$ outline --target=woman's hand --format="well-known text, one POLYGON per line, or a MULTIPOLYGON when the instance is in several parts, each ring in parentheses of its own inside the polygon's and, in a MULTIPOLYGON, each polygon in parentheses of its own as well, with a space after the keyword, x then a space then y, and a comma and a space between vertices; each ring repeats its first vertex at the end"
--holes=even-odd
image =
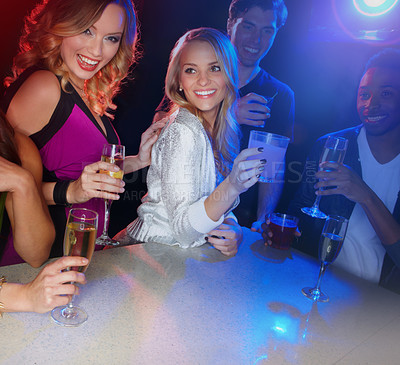
POLYGON ((208 233, 207 241, 216 249, 226 256, 234 256, 238 252, 238 248, 243 239, 243 235, 242 228, 234 219, 230 218, 226 218, 220 226, 213 230, 208 233))
POLYGON ((161 120, 154 123, 142 134, 141 139, 138 155, 130 156, 126 157, 124 164, 124 170, 126 174, 139 170, 145 167, 150 165, 151 161, 151 154, 152 148, 154 144, 157 140, 162 128, 164 127, 169 119, 165 118, 161 120))
POLYGON ((262 151, 255 148, 243 150, 235 159, 232 170, 228 177, 219 184, 213 192, 208 196, 204 202, 204 206, 208 217, 214 221, 218 221, 225 212, 232 207, 232 205, 241 193, 245 191, 257 182, 261 172, 264 168, 265 160, 256 159, 252 160, 247 160, 248 157, 259 154, 262 151))
POLYGON ((256 148, 249 148, 243 150, 236 158, 231 172, 228 177, 228 180, 232 187, 240 194, 248 189, 257 182, 261 172, 264 170, 264 166, 267 160, 263 159, 257 159, 247 160, 247 158, 258 154, 263 151, 256 148))
POLYGON ((149 166, 151 162, 151 151, 154 144, 157 140, 162 128, 165 126, 169 119, 170 118, 166 117, 154 123, 143 133, 141 137, 141 141, 138 154, 138 158, 143 167, 149 166))
POLYGON ((83 266, 88 264, 88 259, 81 257, 72 257, 63 257, 47 265, 43 268, 35 279, 31 282, 22 286, 24 293, 25 307, 25 311, 31 311, 41 313, 47 312, 58 306, 66 305, 71 299, 72 295, 79 295, 79 288, 69 282, 74 282, 82 284, 86 283, 84 274, 76 271, 61 271, 72 266, 83 266))
POLYGON ((124 186, 125 184, 123 180, 111 177, 106 173, 100 173, 101 170, 104 171, 118 172, 120 169, 117 165, 101 161, 85 166, 80 177, 69 185, 67 192, 67 201, 71 204, 83 203, 93 198, 102 198, 106 199, 117 200, 120 198, 118 194, 124 192, 124 186))

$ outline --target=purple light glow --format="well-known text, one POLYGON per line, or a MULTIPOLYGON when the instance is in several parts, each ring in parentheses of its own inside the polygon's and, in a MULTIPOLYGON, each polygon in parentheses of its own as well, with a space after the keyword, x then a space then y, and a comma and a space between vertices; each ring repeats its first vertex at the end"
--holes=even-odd
POLYGON ((363 15, 373 17, 382 15, 388 13, 398 2, 398 0, 353 0, 353 3, 356 9, 363 15))

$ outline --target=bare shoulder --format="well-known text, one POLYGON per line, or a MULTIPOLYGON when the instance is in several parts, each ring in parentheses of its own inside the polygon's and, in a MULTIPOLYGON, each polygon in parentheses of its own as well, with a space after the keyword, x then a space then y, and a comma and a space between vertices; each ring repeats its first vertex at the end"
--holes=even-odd
POLYGON ((57 105, 61 94, 61 88, 58 80, 55 74, 49 71, 44 70, 40 70, 33 73, 21 86, 11 101, 7 114, 8 119, 15 129, 20 131, 26 135, 30 135, 42 129, 49 121, 53 112, 57 105))

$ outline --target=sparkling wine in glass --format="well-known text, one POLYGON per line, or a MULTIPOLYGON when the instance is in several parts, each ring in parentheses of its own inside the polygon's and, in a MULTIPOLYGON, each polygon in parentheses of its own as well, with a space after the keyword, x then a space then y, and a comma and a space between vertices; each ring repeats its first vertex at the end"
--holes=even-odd
MULTIPOLYGON (((326 162, 335 162, 341 164, 343 163, 347 148, 348 144, 348 139, 341 137, 329 136, 327 139, 320 157, 319 164, 326 162)), ((313 217, 322 219, 326 219, 328 216, 319 209, 319 205, 321 198, 320 194, 316 198, 312 207, 302 207, 302 212, 313 217)))
MULTIPOLYGON (((119 179, 123 179, 124 169, 125 149, 124 145, 104 144, 101 160, 110 163, 115 164, 121 169, 117 172, 115 172, 104 170, 100 170, 100 173, 108 174, 112 177, 119 179)), ((109 237, 108 232, 109 221, 110 211, 112 200, 104 199, 105 209, 105 213, 103 231, 101 236, 96 239, 96 244, 101 245, 118 245, 119 242, 109 237)))
POLYGON ((346 218, 339 216, 328 216, 326 219, 319 242, 319 251, 320 269, 316 287, 306 287, 302 289, 302 293, 308 298, 315 301, 324 302, 329 301, 329 297, 320 290, 321 281, 328 265, 334 261, 340 253, 346 233, 348 224, 348 220, 346 218))
MULTIPOLYGON (((94 251, 95 243, 97 234, 98 216, 97 212, 83 208, 75 208, 70 210, 67 221, 64 239, 64 256, 77 256, 86 257, 90 261, 94 251)), ((86 321, 88 317, 87 313, 81 308, 73 304, 74 294, 71 300, 67 305, 54 308, 51 313, 52 319, 58 324, 63 326, 72 327, 78 326, 86 321)), ((71 267, 67 269, 82 272, 86 270, 88 265, 85 266, 71 267)))

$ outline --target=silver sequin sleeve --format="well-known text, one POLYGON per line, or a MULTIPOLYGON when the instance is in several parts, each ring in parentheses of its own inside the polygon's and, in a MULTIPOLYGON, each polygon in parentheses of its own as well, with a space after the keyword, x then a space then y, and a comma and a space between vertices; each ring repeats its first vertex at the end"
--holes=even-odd
POLYGON ((210 219, 205 212, 204 201, 216 187, 216 176, 214 158, 210 141, 199 119, 185 109, 180 109, 175 119, 172 119, 162 132, 152 151, 152 162, 147 175, 148 192, 142 201, 142 205, 138 208, 138 218, 128 226, 127 231, 130 236, 139 241, 147 242, 151 241, 172 245, 176 244, 182 247, 195 247, 205 243, 205 234, 215 228, 223 222, 224 215, 216 222, 210 219))

